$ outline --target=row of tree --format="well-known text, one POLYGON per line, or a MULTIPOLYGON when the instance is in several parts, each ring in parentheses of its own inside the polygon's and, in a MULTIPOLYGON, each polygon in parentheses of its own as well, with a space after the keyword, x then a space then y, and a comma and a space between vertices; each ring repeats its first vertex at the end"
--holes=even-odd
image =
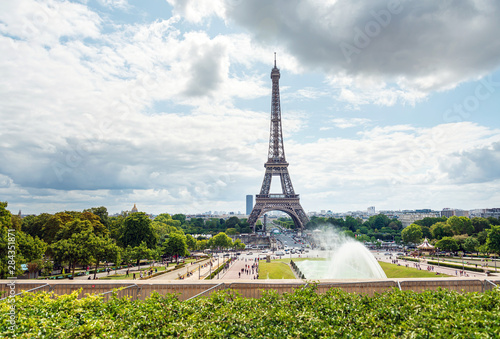
MULTIPOLYGON (((348 216, 344 219, 338 218, 312 217, 306 225, 306 229, 323 229, 334 228, 342 230, 348 236, 354 237, 361 242, 382 240, 413 245, 420 244, 425 237, 433 244, 443 251, 459 251, 490 253, 500 253, 500 236, 498 236, 500 220, 494 217, 484 218, 472 218, 453 216, 449 218, 444 217, 426 218, 417 221, 404 229, 399 219, 389 219, 386 215, 380 214, 371 217, 366 221, 348 216)), ((278 223, 283 226, 293 227, 293 221, 288 218, 280 218, 278 223)))
POLYGON ((333 228, 342 230, 347 236, 355 237, 361 241, 374 241, 378 240, 391 241, 395 241, 399 242, 401 238, 402 223, 396 219, 391 219, 383 214, 379 214, 370 217, 368 220, 364 221, 360 218, 355 218, 351 216, 347 216, 345 218, 329 218, 313 216, 304 228, 309 229, 318 229, 316 228, 326 229, 333 228))
POLYGON ((466 217, 453 216, 449 218, 425 218, 416 222, 402 230, 401 234, 403 242, 407 244, 417 244, 421 242, 423 238, 426 238, 440 250, 451 252, 463 251, 470 252, 493 253, 500 254, 500 221, 496 218, 480 218, 478 217, 470 219, 466 217))
MULTIPOLYGON (((7 211, 7 202, 0 202, 0 255, 11 260, 0 260, 0 275, 3 279, 10 274, 9 265, 14 266, 16 275, 22 274, 21 265, 26 263, 30 272, 51 272, 54 266, 67 265, 74 275, 77 265, 87 266, 91 265, 98 269, 101 263, 106 262, 131 264, 138 263, 142 259, 159 260, 163 258, 177 259, 180 257, 189 255, 190 251, 196 250, 233 248, 240 249, 245 247, 240 240, 232 241, 223 231, 212 237, 200 237, 196 239, 191 235, 184 232, 182 225, 189 224, 184 215, 177 215, 161 214, 153 220, 143 212, 125 214, 115 217, 109 217, 105 207, 92 208, 81 212, 75 211, 68 211, 51 214, 45 213, 35 216, 20 217, 7 211)), ((234 226, 229 232, 237 233, 234 226)))

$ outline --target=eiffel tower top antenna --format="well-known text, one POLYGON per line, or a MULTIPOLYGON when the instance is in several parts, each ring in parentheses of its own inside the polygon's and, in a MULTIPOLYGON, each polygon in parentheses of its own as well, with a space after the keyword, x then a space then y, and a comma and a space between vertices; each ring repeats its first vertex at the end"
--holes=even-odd
POLYGON ((276 68, 276 52, 274 52, 274 68, 276 68))

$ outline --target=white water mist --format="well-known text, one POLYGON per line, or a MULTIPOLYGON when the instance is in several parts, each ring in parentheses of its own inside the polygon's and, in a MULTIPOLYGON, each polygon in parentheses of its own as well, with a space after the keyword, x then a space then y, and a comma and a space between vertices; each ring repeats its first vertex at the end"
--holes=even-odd
POLYGON ((361 243, 338 232, 330 230, 326 232, 314 233, 313 239, 316 244, 317 249, 323 249, 320 256, 326 257, 325 261, 310 260, 300 261, 296 263, 301 271, 307 279, 383 279, 387 278, 384 272, 370 251, 361 243))

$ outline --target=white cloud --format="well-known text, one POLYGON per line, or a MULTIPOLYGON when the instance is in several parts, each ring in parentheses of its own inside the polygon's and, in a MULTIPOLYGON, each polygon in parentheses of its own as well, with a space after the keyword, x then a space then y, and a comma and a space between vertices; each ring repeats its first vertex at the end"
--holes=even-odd
POLYGON ((167 0, 168 3, 174 7, 174 14, 179 15, 183 17, 190 22, 196 23, 198 24, 202 23, 205 19, 215 15, 220 17, 224 17, 224 1, 222 0, 167 0))
MULTIPOLYGON (((86 37, 94 38, 98 37, 101 23, 101 20, 98 15, 90 10, 84 5, 76 3, 55 1, 51 0, 47 1, 20 0, 18 1, 8 1, 0 3, 0 32, 24 41, 45 46, 51 46, 57 43, 60 38, 88 38, 86 37)), ((13 42, 10 47, 16 48, 16 43, 13 42)))
POLYGON ((393 106, 396 101, 411 104, 435 91, 450 89, 465 81, 475 80, 499 67, 500 42, 493 36, 500 28, 498 17, 500 7, 497 3, 468 0, 457 3, 445 3, 428 0, 419 2, 378 0, 354 1, 346 0, 321 2, 312 0, 299 2, 258 0, 254 1, 240 1, 235 5, 223 1, 226 10, 222 16, 227 20, 248 29, 258 44, 284 46, 287 52, 297 58, 299 64, 306 69, 322 69, 331 75, 333 87, 345 88, 334 79, 348 78, 351 85, 340 93, 339 99, 358 104, 371 103, 393 106), (375 87, 359 85, 367 79, 376 83, 375 87), (354 87, 358 90, 355 99, 350 91, 354 87))
MULTIPOLYGON (((256 65, 272 62, 270 50, 276 50, 282 71, 298 74, 312 68, 326 70, 329 89, 311 87, 281 87, 285 104, 319 99, 331 96, 356 108, 369 103, 386 106, 417 102, 434 89, 447 88, 489 69, 491 62, 479 69, 476 64, 478 56, 471 50, 472 73, 457 66, 455 58, 441 72, 422 68, 420 62, 406 70, 400 64, 410 64, 418 55, 408 55, 411 46, 403 44, 406 50, 382 49, 374 43, 362 53, 373 60, 362 67, 343 69, 334 44, 349 36, 363 11, 363 3, 304 1, 295 7, 281 1, 282 11, 278 13, 273 0, 259 8, 245 1, 173 1, 175 15, 167 20, 131 24, 112 22, 110 16, 79 3, 23 0, 0 4, 0 156, 0 195, 12 205, 41 212, 105 205, 113 212, 128 208, 135 202, 149 212, 219 210, 238 205, 245 195, 259 192, 269 135, 269 109, 270 81, 267 74, 256 70, 256 65), (254 39, 245 33, 209 34, 210 18, 220 16, 231 26, 234 22, 251 29, 254 39), (236 102, 266 97, 263 108, 256 109, 236 102), (353 10, 354 18, 330 10, 334 5, 353 10), (338 26, 331 37, 332 23, 338 26), (242 17, 244 11, 254 19, 242 17)), ((444 187, 458 194, 460 182, 490 194, 485 201, 492 201, 497 195, 487 184, 498 186, 495 160, 488 168, 479 168, 478 163, 497 156, 498 130, 470 123, 443 124, 432 128, 419 128, 410 125, 374 126, 376 119, 340 118, 325 121, 319 130, 363 126, 363 131, 351 137, 328 138, 304 142, 300 134, 314 118, 314 111, 288 105, 283 120, 286 152, 294 186, 309 199, 317 197, 322 206, 334 205, 333 198, 353 206, 377 199, 386 203, 403 201, 408 194, 415 201, 426 198, 426 191, 436 192, 433 202, 443 202, 439 188, 444 187)), ((101 4, 124 9, 127 1, 106 1, 101 4)), ((424 2, 422 11, 433 15, 441 11, 424 2)), ((428 60, 437 55, 435 51, 422 50, 418 56, 428 60)), ((402 21, 394 21, 394 26, 406 30, 402 21)), ((405 21, 416 12, 412 10, 404 15, 405 21)), ((388 37, 381 36, 380 44, 387 43, 388 37)), ((478 19, 482 9, 471 17, 478 19)), ((395 28, 391 28, 390 36, 394 38, 395 28)))
MULTIPOLYGON (((459 191, 458 185, 463 184, 462 174, 453 170, 468 172, 466 168, 456 166, 462 161, 469 161, 472 154, 477 154, 476 164, 482 163, 478 159, 491 158, 490 152, 497 148, 500 137, 500 130, 487 128, 476 124, 463 122, 459 123, 438 125, 432 128, 417 128, 403 125, 397 126, 377 127, 363 131, 359 139, 343 138, 326 138, 305 144, 287 143, 287 158, 290 163, 290 171, 297 193, 308 192, 303 198, 303 206, 307 200, 323 205, 329 205, 342 211, 355 208, 366 208, 370 202, 384 203, 387 208, 396 208, 400 206, 404 208, 417 208, 424 205, 436 208, 446 196, 451 201, 455 201, 455 197, 451 196, 447 190, 459 191), (428 194, 435 190, 436 199, 428 194), (447 163, 451 164, 450 168, 442 165, 447 163), (437 187, 444 187, 441 191, 437 187), (419 206, 418 199, 422 199, 419 206), (406 207, 401 204, 406 203, 406 207)), ((489 175, 480 175, 485 179, 482 184, 485 188, 491 185, 500 188, 500 176, 495 169, 496 160, 485 170, 489 175)), ((476 188, 481 186, 477 178, 469 183, 475 182, 476 188)), ((469 191, 464 187, 461 195, 469 191)), ((312 205, 311 210, 317 209, 312 205)))

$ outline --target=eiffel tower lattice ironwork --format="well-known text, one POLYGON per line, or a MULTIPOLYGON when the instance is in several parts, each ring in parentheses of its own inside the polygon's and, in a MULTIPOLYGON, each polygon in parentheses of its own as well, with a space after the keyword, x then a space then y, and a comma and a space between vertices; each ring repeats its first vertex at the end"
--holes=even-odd
POLYGON ((274 210, 278 210, 287 213, 292 219, 297 228, 303 228, 309 220, 300 203, 299 195, 295 193, 288 170, 288 162, 286 161, 283 142, 281 116, 279 86, 280 72, 276 65, 276 56, 275 54, 274 67, 271 72, 272 86, 272 98, 271 113, 270 136, 268 156, 268 161, 263 165, 266 169, 260 193, 256 195, 256 202, 248 220, 249 225, 255 230, 255 225, 259 217, 267 212, 274 210), (271 183, 273 176, 279 176, 282 190, 281 194, 270 193, 271 183))

